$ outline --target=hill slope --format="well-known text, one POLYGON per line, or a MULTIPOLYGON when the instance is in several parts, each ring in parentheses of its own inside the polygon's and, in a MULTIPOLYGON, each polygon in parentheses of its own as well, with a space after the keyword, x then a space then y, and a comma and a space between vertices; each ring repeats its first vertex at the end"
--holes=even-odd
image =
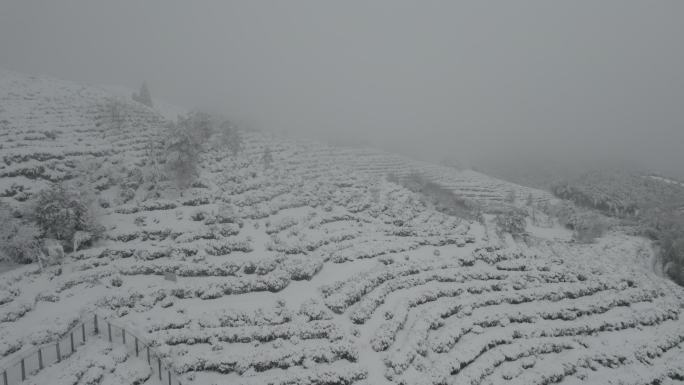
POLYGON ((6 362, 28 345, 46 342, 68 329, 82 312, 98 312, 129 326, 157 346, 187 383, 286 384, 337 384, 556 383, 650 383, 681 380, 684 330, 681 319, 684 291, 633 263, 648 250, 641 239, 613 233, 597 245, 582 246, 542 237, 532 246, 509 239, 495 242, 493 232, 481 224, 441 213, 421 196, 383 178, 388 173, 407 175, 415 172, 486 207, 505 205, 512 190, 517 206, 529 196, 540 203, 553 198, 547 193, 500 181, 481 174, 422 163, 370 149, 339 148, 309 142, 280 139, 264 133, 244 133, 245 149, 237 158, 214 146, 203 152, 200 177, 182 196, 171 184, 150 178, 145 149, 159 136, 165 121, 156 111, 126 100, 126 120, 113 129, 106 110, 112 96, 104 91, 67 82, 0 72, 0 134, 2 138, 0 177, 1 200, 17 207, 26 206, 36 192, 52 183, 78 179, 91 188, 105 232, 103 238, 84 249, 68 254, 61 267, 41 269, 31 264, 0 275, 0 354, 6 362), (266 148, 271 150, 273 163, 267 167, 261 158, 266 148), (176 281, 164 280, 164 273, 175 273, 176 281))

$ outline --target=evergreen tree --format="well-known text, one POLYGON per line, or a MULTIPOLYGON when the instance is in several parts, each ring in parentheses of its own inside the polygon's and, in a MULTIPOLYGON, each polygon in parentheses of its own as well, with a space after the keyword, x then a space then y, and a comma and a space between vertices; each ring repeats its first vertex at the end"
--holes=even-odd
POLYGON ((199 112, 193 112, 184 117, 179 117, 177 124, 171 124, 168 129, 168 133, 165 141, 166 165, 168 170, 173 173, 179 188, 183 189, 190 185, 195 177, 197 176, 200 157, 205 142, 211 134, 212 130, 212 125, 211 120, 208 114, 199 112))
POLYGON ((173 174, 179 188, 183 189, 190 185, 192 181, 196 176, 199 159, 199 155, 202 145, 198 136, 194 135, 185 124, 183 120, 179 119, 179 123, 170 125, 169 130, 169 134, 165 142, 166 164, 167 169, 173 174))
POLYGON ((151 94, 147 85, 145 81, 143 83, 139 92, 138 94, 134 93, 132 97, 134 101, 136 101, 145 105, 151 108, 153 107, 153 103, 152 101, 151 94))

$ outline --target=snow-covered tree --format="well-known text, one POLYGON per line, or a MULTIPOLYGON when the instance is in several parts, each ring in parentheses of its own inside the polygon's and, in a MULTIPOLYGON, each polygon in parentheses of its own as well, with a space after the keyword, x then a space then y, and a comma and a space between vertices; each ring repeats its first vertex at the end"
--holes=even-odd
POLYGON ((523 210, 515 209, 496 215, 496 222, 497 230, 501 233, 509 233, 515 237, 523 235, 526 233, 526 214, 523 210))
POLYGON ((178 119, 180 125, 186 126, 184 128, 195 136, 196 136, 198 142, 203 143, 211 136, 214 130, 214 124, 211 115, 207 113, 199 111, 192 111, 185 116, 178 119))
POLYGON ((221 145, 231 151, 234 157, 241 151, 243 147, 243 143, 242 138, 237 128, 231 121, 226 121, 221 124, 220 128, 221 140, 221 145))
POLYGON ((62 242, 64 246, 70 248, 75 234, 80 231, 95 234, 100 232, 99 226, 96 222, 94 213, 91 208, 91 203, 86 194, 72 186, 68 186, 64 184, 54 184, 53 186, 39 192, 36 197, 30 217, 38 227, 42 238, 51 238, 62 242))
POLYGON ((0 222, 3 224, 0 227, 0 260, 5 260, 20 263, 29 263, 37 260, 41 252, 40 250, 39 231, 36 226, 15 216, 9 206, 0 203, 0 222))
POLYGON ((197 166, 199 159, 199 152, 201 149, 201 143, 198 143, 195 138, 180 125, 173 125, 165 144, 166 152, 166 167, 168 171, 172 173, 179 187, 182 189, 190 185, 192 181, 197 175, 197 166))
POLYGON ((165 140, 165 146, 166 164, 167 170, 173 174, 179 188, 184 189, 188 187, 197 175, 200 157, 203 147, 204 142, 208 139, 212 131, 212 127, 211 120, 208 114, 197 112, 193 112, 184 117, 179 117, 177 123, 170 125, 165 140))
POLYGON ((684 216, 675 212, 664 214, 659 224, 659 241, 661 262, 664 272, 680 285, 684 285, 684 216))
POLYGON ((144 81, 139 92, 132 95, 132 99, 149 107, 153 107, 153 103, 152 101, 151 94, 147 85, 144 81))

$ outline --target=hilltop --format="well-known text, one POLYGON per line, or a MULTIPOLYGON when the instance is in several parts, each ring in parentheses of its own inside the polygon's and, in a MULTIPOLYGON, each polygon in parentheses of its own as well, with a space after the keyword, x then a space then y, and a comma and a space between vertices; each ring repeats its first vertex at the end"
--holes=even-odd
MULTIPOLYGON (((330 146, 316 142, 281 138, 265 132, 241 132, 244 147, 236 156, 210 139, 200 157, 198 177, 184 190, 159 176, 158 165, 150 162, 151 149, 162 140, 170 121, 160 112, 102 88, 0 70, 0 200, 18 212, 29 209, 37 193, 55 184, 74 183, 91 199, 102 235, 67 254, 60 264, 44 268, 30 263, 0 275, 0 356, 5 363, 32 345, 52 341, 71 327, 83 313, 97 313, 123 324, 153 343, 187 384, 388 384, 517 383, 521 384, 576 383, 672 383, 684 379, 684 325, 680 319, 684 305, 684 290, 648 269, 652 254, 648 240, 613 230, 591 244, 579 244, 544 211, 558 201, 551 193, 514 184, 476 172, 420 162, 378 150, 330 146), (497 229, 497 219, 510 213, 522 215, 524 236, 497 229), (125 111, 113 120, 111 107, 115 101, 125 111)), ((57 383, 77 384, 86 368, 64 365, 57 383)), ((148 384, 156 381, 141 375, 148 384)))

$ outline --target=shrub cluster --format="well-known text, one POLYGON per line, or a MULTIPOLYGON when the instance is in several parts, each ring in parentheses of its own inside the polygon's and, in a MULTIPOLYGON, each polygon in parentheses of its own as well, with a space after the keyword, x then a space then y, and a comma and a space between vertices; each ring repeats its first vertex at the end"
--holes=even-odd
POLYGON ((593 243, 596 239, 601 237, 609 228, 609 224, 607 220, 597 213, 585 213, 582 215, 577 216, 574 226, 574 239, 581 243, 593 243))
POLYGON ((194 111, 184 116, 179 116, 176 122, 168 125, 163 137, 164 147, 164 161, 167 171, 176 182, 179 188, 184 189, 192 185, 199 173, 198 170, 201 154, 205 149, 206 142, 216 133, 219 137, 219 144, 229 150, 234 155, 241 151, 243 146, 242 139, 235 125, 227 121, 216 127, 215 119, 207 113, 194 111))
POLYGON ((610 221, 607 217, 587 209, 580 208, 568 202, 562 202, 562 203, 548 207, 546 211, 550 215, 557 218, 560 224, 568 229, 573 230, 573 235, 575 240, 582 243, 592 243, 610 229, 611 225, 610 221))
POLYGON ((91 208, 91 201, 85 194, 74 187, 61 184, 55 184, 35 194, 33 201, 24 212, 11 209, 8 205, 0 204, 0 222, 4 225, 0 226, 0 259, 21 263, 41 262, 46 253, 50 256, 56 251, 61 257, 63 248, 69 250, 73 247, 93 240, 99 237, 102 231, 101 226, 97 224, 94 213, 91 208), (55 246, 60 250, 52 250, 55 246))
POLYGON ((9 206, 0 203, 0 222, 3 224, 0 227, 0 260, 5 260, 18 263, 29 263, 37 260, 40 250, 39 231, 37 227, 31 223, 23 220, 13 213, 9 206))
POLYGON ((84 193, 73 187, 62 184, 56 184, 42 191, 37 194, 30 216, 40 231, 40 236, 44 238, 51 238, 60 241, 67 249, 77 231, 88 232, 95 234, 100 232, 93 213, 90 200, 84 193))
POLYGON ((526 233, 526 212, 518 209, 513 209, 496 215, 496 221, 497 231, 500 233, 509 233, 515 237, 523 235, 526 233))
POLYGON ((655 216, 650 223, 650 227, 654 233, 650 234, 656 239, 660 249, 660 261, 664 272, 672 279, 680 285, 684 285, 684 215, 676 211, 673 211, 655 216))

